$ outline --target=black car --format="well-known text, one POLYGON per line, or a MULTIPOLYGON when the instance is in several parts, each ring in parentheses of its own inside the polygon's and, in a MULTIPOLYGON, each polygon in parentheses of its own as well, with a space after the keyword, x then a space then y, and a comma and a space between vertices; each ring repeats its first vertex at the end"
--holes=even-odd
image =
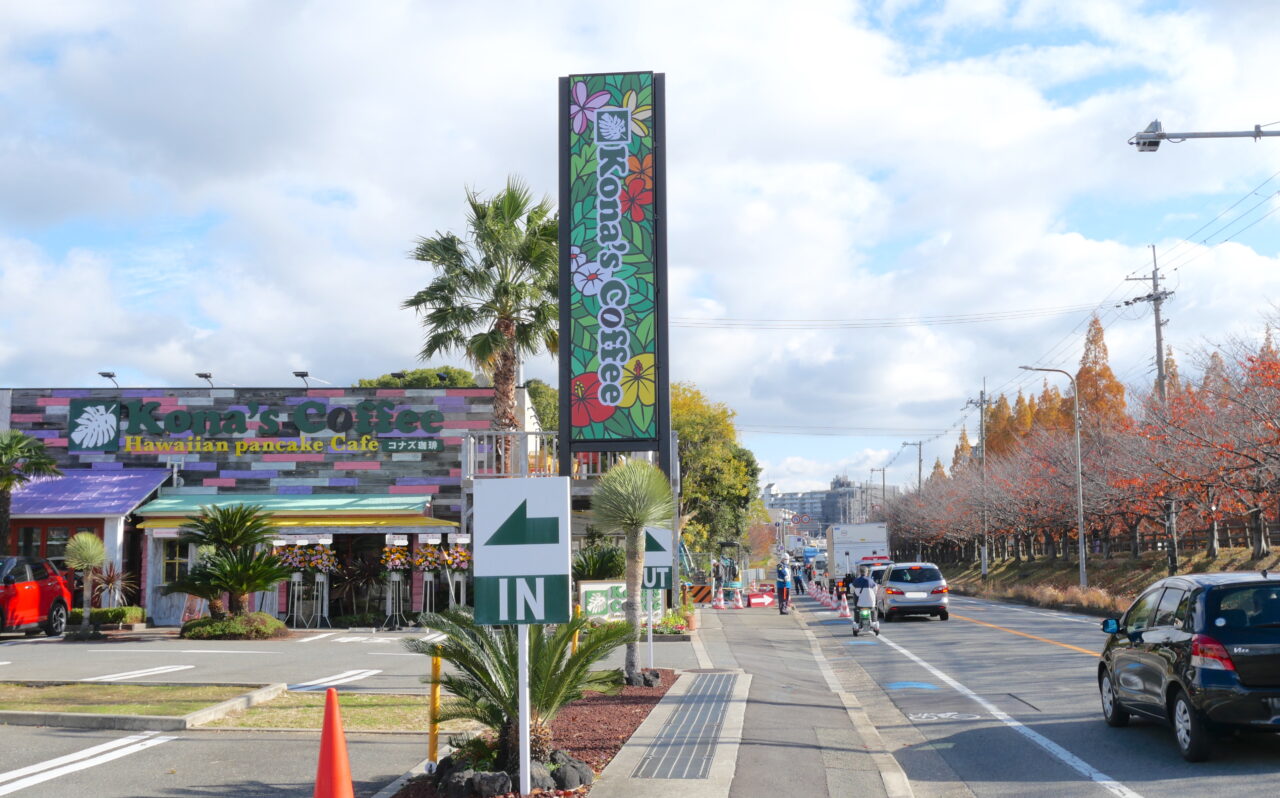
POLYGON ((1266 571, 1191 575, 1165 578, 1148 588, 1120 619, 1106 619, 1101 627, 1109 636, 1097 670, 1104 717, 1110 726, 1125 726, 1133 713, 1172 724, 1180 751, 1188 762, 1208 759, 1213 732, 1235 729, 1280 732, 1280 576, 1269 576, 1266 571))

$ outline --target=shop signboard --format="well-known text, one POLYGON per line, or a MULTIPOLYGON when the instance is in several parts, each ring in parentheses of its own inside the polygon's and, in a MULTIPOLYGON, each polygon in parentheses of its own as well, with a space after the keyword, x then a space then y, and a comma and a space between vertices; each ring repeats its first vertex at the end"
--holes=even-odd
POLYGON ((475 618, 478 623, 490 625, 564 623, 570 619, 570 490, 568 478, 547 478, 475 480, 474 536, 475 618))
POLYGON ((672 530, 658 527, 645 527, 645 542, 644 565, 642 585, 645 589, 666 590, 672 588, 673 554, 672 556, 673 538, 672 530))
POLYGON ((573 443, 660 443, 666 424, 665 190, 662 163, 663 75, 650 72, 575 75, 561 79, 561 276, 561 358, 562 428, 573 443))
MULTIPOLYGON (((626 620, 622 605, 626 598, 626 586, 624 581, 603 580, 605 581, 583 581, 578 583, 578 601, 583 616, 596 621, 619 621, 626 620)), ((641 617, 648 613, 650 618, 656 621, 665 613, 665 591, 657 589, 642 589, 641 617)))

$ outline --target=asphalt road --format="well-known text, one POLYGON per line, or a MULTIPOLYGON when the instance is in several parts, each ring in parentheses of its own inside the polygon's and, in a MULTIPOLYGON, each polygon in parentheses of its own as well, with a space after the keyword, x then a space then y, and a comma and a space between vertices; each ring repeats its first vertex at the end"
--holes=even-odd
POLYGON ((886 738, 904 745, 896 754, 919 798, 962 795, 989 796, 1211 796, 1225 798, 1280 794, 1280 735, 1236 736, 1216 746, 1212 761, 1192 765, 1181 760, 1168 727, 1136 719, 1126 728, 1108 728, 1102 720, 1096 682, 1097 654, 1104 640, 1097 618, 953 596, 951 620, 910 619, 884 625, 880 639, 852 638, 850 625, 806 602, 803 621, 824 639, 824 649, 838 670, 840 653, 855 660, 911 725, 906 731, 882 730, 886 738))

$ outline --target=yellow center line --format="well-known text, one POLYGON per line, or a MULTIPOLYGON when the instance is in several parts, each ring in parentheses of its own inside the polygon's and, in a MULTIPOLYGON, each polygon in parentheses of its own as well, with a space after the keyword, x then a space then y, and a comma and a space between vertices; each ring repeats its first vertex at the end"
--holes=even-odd
POLYGON ((1038 641, 1051 644, 1096 657, 1100 657, 1099 653, 1080 647, 1023 632, 956 614, 951 612, 951 617, 1028 638, 1038 641))

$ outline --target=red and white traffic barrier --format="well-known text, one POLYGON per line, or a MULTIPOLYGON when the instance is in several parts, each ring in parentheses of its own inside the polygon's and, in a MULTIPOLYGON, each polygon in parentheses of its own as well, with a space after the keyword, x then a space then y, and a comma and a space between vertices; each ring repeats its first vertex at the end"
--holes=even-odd
POLYGON ((852 617, 847 601, 847 597, 842 596, 840 601, 838 618, 846 619, 852 617))

